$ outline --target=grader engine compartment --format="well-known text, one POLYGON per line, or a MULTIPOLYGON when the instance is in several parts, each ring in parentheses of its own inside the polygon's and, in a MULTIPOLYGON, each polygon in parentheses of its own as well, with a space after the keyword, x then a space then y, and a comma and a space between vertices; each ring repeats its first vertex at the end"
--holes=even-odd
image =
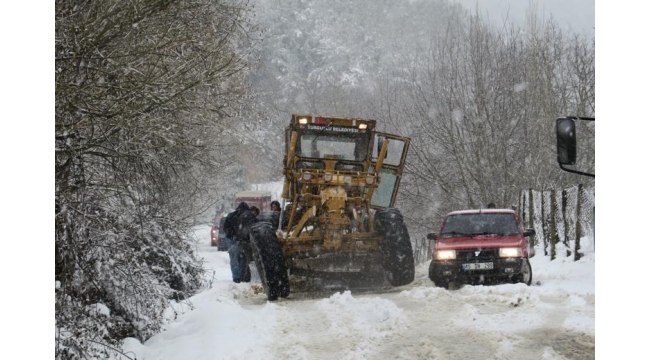
MULTIPOLYGON (((406 285, 414 280, 414 260, 409 236, 400 211, 393 208, 411 139, 394 135, 376 132, 374 120, 303 115, 294 115, 285 131, 286 145, 283 165, 284 183, 282 197, 284 208, 281 214, 278 229, 267 229, 256 235, 251 233, 255 258, 262 282, 270 300, 289 294, 288 273, 315 278, 337 276, 341 274, 362 275, 383 270, 386 279, 393 286, 406 285), (264 256, 269 250, 261 247, 270 245, 274 250, 264 256)), ((260 223, 256 229, 268 226, 260 223)))

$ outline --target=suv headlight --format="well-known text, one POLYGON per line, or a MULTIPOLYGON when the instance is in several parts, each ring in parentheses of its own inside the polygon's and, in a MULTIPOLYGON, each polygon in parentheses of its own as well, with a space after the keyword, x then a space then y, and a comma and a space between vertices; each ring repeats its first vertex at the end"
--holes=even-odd
POLYGON ((455 250, 439 250, 434 253, 434 258, 437 260, 452 260, 456 259, 456 254, 455 250))
POLYGON ((499 251, 499 256, 508 258, 509 257, 520 257, 522 256, 522 252, 521 248, 515 247, 511 247, 509 248, 500 248, 499 251))

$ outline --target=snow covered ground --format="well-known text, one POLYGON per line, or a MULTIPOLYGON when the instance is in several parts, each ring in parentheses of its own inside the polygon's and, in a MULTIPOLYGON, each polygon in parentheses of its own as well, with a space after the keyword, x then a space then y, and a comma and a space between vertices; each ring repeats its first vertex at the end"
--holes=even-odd
POLYGON ((567 259, 549 260, 540 248, 531 260, 534 285, 508 284, 492 286, 466 286, 453 290, 437 289, 427 277, 428 262, 417 266, 415 281, 409 285, 380 292, 328 289, 321 292, 293 292, 288 298, 269 303, 255 274, 251 283, 232 284, 227 252, 219 252, 209 245, 209 226, 196 227, 197 248, 210 271, 208 278, 210 285, 202 292, 168 310, 169 321, 162 332, 142 344, 134 339, 126 339, 122 350, 132 358, 149 360, 250 359, 558 359, 595 359, 595 254, 588 238, 583 239, 585 257, 576 263, 567 259))

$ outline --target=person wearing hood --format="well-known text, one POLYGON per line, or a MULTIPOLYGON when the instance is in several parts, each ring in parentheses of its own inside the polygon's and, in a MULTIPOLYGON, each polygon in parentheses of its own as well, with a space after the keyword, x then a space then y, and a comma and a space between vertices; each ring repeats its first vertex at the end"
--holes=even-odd
POLYGON ((234 211, 228 214, 224 223, 224 232, 226 236, 226 242, 228 246, 228 250, 230 261, 230 265, 233 282, 240 283, 241 281, 240 261, 241 247, 237 237, 239 230, 239 217, 250 209, 246 202, 241 202, 234 211))
POLYGON ((239 247, 239 264, 240 282, 250 282, 251 278, 251 274, 249 265, 253 260, 250 232, 252 225, 258 221, 257 217, 261 211, 256 206, 252 206, 247 210, 242 211, 238 219, 238 230, 236 236, 236 242, 239 247))
POLYGON ((279 202, 274 200, 270 204, 270 211, 265 213, 261 218, 261 220, 263 220, 267 221, 271 223, 273 229, 278 229, 278 227, 281 215, 281 207, 279 202))

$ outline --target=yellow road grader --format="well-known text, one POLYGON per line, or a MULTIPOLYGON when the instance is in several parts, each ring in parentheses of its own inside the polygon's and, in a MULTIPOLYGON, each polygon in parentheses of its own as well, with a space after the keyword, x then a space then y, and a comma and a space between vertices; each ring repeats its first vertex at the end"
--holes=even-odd
POLYGON ((330 278, 343 275, 352 276, 381 272, 390 285, 399 286, 411 283, 414 278, 414 258, 409 234, 400 211, 393 207, 397 194, 410 142, 409 138, 377 132, 375 120, 308 115, 293 115, 285 133, 286 141, 284 164, 283 209, 276 221, 260 221, 251 228, 250 236, 254 259, 265 291, 270 301, 290 294, 289 276, 294 275, 312 278, 330 278))

